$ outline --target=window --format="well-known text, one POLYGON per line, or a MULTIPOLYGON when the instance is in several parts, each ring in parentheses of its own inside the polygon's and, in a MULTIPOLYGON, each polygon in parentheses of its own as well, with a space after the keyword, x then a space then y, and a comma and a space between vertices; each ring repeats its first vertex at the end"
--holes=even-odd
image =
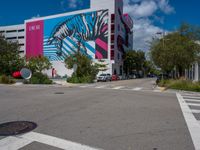
POLYGON ((113 50, 114 49, 114 45, 111 45, 111 49, 113 50))
POLYGON ((24 36, 19 36, 18 39, 24 39, 24 36))
POLYGON ((111 25, 111 32, 114 33, 115 29, 115 25, 113 25, 115 24, 111 25))
POLYGON ((18 45, 20 46, 24 46, 24 44, 22 43, 20 44, 18 45))
POLYGON ((114 43, 115 36, 113 35, 111 35, 111 42, 114 43))
POLYGON ((115 19, 115 14, 111 14, 111 22, 114 23, 115 19))
POLYGON ((6 33, 18 32, 16 31, 18 30, 10 30, 6 31, 6 33))
POLYGON ((111 50, 111 60, 114 60, 114 50, 111 50))
POLYGON ((24 29, 20 29, 20 30, 17 31, 19 32, 24 32, 24 29))
POLYGON ((6 40, 10 40, 17 39, 17 37, 10 37, 6 38, 6 40))
POLYGON ((6 31, 0 31, 0 33, 4 33, 6 31))

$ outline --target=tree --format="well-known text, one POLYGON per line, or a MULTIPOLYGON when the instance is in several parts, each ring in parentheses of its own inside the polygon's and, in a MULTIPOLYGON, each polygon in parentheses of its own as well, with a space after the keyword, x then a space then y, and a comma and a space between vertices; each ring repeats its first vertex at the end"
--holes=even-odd
POLYGON ((13 72, 18 71, 24 66, 24 59, 20 57, 19 48, 19 47, 18 43, 15 43, 6 41, 4 37, 0 35, 0 74, 11 75, 13 72))
POLYGON ((128 74, 132 74, 134 70, 138 72, 139 71, 143 70, 144 64, 146 59, 145 57, 145 53, 142 51, 141 50, 137 51, 133 50, 130 50, 126 52, 124 58, 124 69, 127 75, 128 74))
POLYGON ((37 72, 41 73, 43 70, 47 69, 47 70, 51 68, 52 66, 52 65, 47 57, 41 56, 36 56, 38 57, 33 57, 29 59, 27 63, 27 67, 34 73, 37 72))
POLYGON ((65 63, 68 69, 73 69, 75 63, 77 65, 77 69, 76 70, 72 75, 72 77, 67 81, 71 82, 80 83, 89 82, 93 82, 97 75, 99 71, 98 69, 98 65, 93 63, 86 55, 82 54, 79 52, 78 52, 74 54, 70 56, 69 56, 65 59, 65 63))
POLYGON ((182 76, 184 72, 184 70, 188 68, 197 58, 200 48, 200 46, 194 41, 187 36, 179 32, 172 32, 174 33, 170 33, 155 43, 151 45, 151 50, 150 52, 151 58, 157 67, 161 68, 164 72, 168 73, 174 69, 178 70, 179 74, 179 76, 182 76), (163 43, 164 40, 164 45, 163 43))

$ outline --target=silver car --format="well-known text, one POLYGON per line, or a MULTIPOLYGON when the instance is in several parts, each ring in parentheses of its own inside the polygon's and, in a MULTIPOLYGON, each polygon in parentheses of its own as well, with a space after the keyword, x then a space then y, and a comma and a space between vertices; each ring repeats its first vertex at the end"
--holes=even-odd
POLYGON ((108 82, 106 81, 111 81, 112 79, 111 74, 102 74, 97 77, 97 82, 101 81, 108 82))

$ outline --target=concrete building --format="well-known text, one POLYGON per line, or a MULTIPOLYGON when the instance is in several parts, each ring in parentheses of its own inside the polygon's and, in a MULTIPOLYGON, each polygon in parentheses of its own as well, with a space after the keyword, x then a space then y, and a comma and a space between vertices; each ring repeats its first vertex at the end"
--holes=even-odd
MULTIPOLYGON (((107 64, 107 69, 106 73, 122 75, 123 73, 123 55, 126 50, 132 49, 133 45, 133 22, 129 15, 123 13, 123 0, 90 0, 90 7, 87 9, 70 12, 65 13, 56 15, 25 20, 25 24, 20 26, 26 31, 22 33, 25 37, 25 42, 20 44, 25 44, 25 54, 27 58, 36 56, 41 55, 48 57, 57 71, 58 75, 62 76, 69 75, 73 72, 71 70, 67 70, 64 63, 64 59, 68 56, 74 53, 78 50, 82 53, 86 55, 90 58, 95 62, 102 60, 107 64)), ((11 39, 21 41, 18 37, 18 30, 13 28, 13 34, 16 33, 16 35, 10 36, 17 39, 11 39)), ((9 37, 7 32, 4 32, 6 38, 9 37)), ((1 27, 0 30, 3 28, 8 28, 6 27, 1 27)), ((50 74, 50 70, 48 73, 50 74)))
POLYGON ((186 74, 187 79, 195 81, 195 82, 200 81, 200 63, 196 62, 195 63, 191 65, 190 69, 189 69, 185 71, 185 76, 186 74))
POLYGON ((19 25, 5 26, 0 26, 0 34, 2 34, 5 38, 7 40, 11 42, 18 42, 20 47, 20 55, 23 56, 24 56, 25 52, 25 28, 24 24, 19 25))

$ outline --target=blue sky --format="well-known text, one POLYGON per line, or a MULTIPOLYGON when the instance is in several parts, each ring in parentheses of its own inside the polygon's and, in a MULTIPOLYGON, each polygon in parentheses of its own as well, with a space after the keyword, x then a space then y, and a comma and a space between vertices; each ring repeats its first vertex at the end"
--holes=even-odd
MULTIPOLYGON (((181 22, 186 22, 197 25, 200 25, 200 14, 199 16, 200 0, 139 0, 124 0, 124 6, 125 12, 129 12, 135 23, 134 30, 135 34, 134 35, 134 43, 135 49, 147 49, 148 45, 145 43, 148 41, 154 36, 156 32, 161 31, 169 32, 175 29, 179 26, 181 22)), ((56 14, 65 12, 79 9, 88 8, 90 3, 89 0, 15 0, 11 1, 7 0, 1 0, 1 4, 0 15, 0 26, 6 25, 10 25, 23 23, 24 19, 29 19, 33 17, 40 16, 44 16, 56 14)))

